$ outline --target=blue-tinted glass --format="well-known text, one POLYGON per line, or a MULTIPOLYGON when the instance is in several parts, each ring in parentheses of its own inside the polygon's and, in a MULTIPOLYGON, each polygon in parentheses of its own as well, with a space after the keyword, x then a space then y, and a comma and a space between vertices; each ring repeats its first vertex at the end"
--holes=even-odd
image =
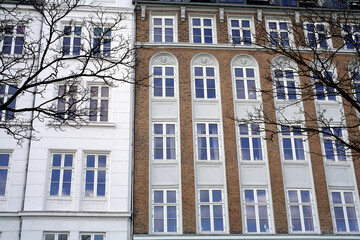
POLYGON ((316 46, 316 42, 315 33, 313 33, 309 32, 308 35, 309 45, 310 47, 314 47, 316 46))
POLYGON ((260 135, 260 128, 259 124, 251 124, 251 134, 254 135, 260 135))
POLYGON ((294 139, 295 147, 296 155, 296 159, 299 160, 304 160, 305 158, 304 152, 303 141, 302 139, 294 139))
POLYGON ((277 98, 280 99, 285 99, 286 97, 285 93, 284 82, 282 81, 277 81, 276 84, 277 94, 277 98))
POLYGON ((157 159, 163 159, 163 138, 161 137, 155 137, 154 140, 154 158, 157 159))
POLYGON ((101 35, 102 29, 100 28, 94 28, 94 35, 96 36, 100 36, 101 35))
POLYGON ((216 205, 214 207, 213 205, 214 222, 214 230, 217 231, 223 231, 223 219, 222 206, 216 205))
POLYGON ((298 199, 297 191, 291 190, 289 191, 288 192, 289 198, 289 202, 299 202, 298 199))
POLYGON ((203 76, 203 68, 201 67, 196 67, 194 68, 195 72, 195 76, 203 76))
POLYGON ((344 214, 343 209, 342 207, 334 207, 334 212, 336 220, 337 219, 341 218, 340 219, 344 218, 344 214))
POLYGON ((152 74, 157 75, 161 76, 162 74, 162 67, 154 67, 154 73, 152 74))
POLYGON ((243 77, 243 68, 235 68, 235 77, 243 77))
POLYGON ((95 167, 95 155, 87 155, 87 162, 86 166, 89 167, 95 167))
POLYGON ((6 182, 7 178, 7 176, 8 170, 6 169, 0 169, 0 182, 6 182))
POLYGON ((301 199, 302 203, 310 203, 310 193, 309 191, 305 191, 303 190, 299 193, 301 193, 301 199))
POLYGON ((52 171, 51 182, 58 182, 60 179, 60 170, 58 169, 53 169, 52 171))
POLYGON ((61 166, 61 156, 63 155, 59 154, 54 154, 53 157, 53 161, 52 166, 61 166))
POLYGON ((175 138, 173 137, 167 137, 166 140, 167 147, 166 152, 166 159, 175 159, 175 138))
POLYGON ((284 159, 287 160, 293 160, 292 149, 291 139, 283 139, 283 143, 284 155, 284 159))
POLYGON ((192 21, 193 25, 196 26, 200 26, 200 19, 198 18, 194 18, 192 21))
POLYGON ((206 134, 206 125, 202 123, 198 123, 197 126, 197 133, 200 134, 206 134))
MULTIPOLYGON (((263 202, 264 204, 266 201, 266 190, 257 190, 257 199, 259 203, 263 202)), ((266 215, 267 217, 267 214, 266 215)), ((260 216, 261 218, 261 215, 260 216)))
POLYGON ((323 48, 327 48, 328 45, 327 44, 326 34, 318 34, 319 41, 320 43, 320 47, 323 48))
POLYGON ((94 235, 94 240, 104 240, 104 236, 102 235, 94 235))
POLYGON ((246 68, 246 76, 249 78, 254 78, 255 76, 254 69, 252 68, 246 68))
POLYGON ((245 192, 245 202, 254 202, 254 191, 252 190, 247 190, 243 191, 245 192))
POLYGON ((213 79, 208 79, 206 80, 207 86, 207 98, 216 98, 215 82, 215 80, 213 79))
POLYGON ((206 138, 202 137, 199 137, 198 140, 198 153, 199 157, 198 155, 199 160, 207 160, 207 149, 206 138))
POLYGON ((349 204, 354 203, 353 195, 352 192, 344 192, 344 199, 346 204, 351 203, 349 204))
POLYGON ((342 203, 341 199, 341 195, 340 192, 332 192, 332 202, 335 204, 340 204, 342 203))
POLYGON ((218 134, 218 128, 217 124, 209 124, 209 134, 218 134))
POLYGON ((0 154, 0 166, 8 166, 9 164, 9 159, 10 155, 8 154, 0 154))
POLYGON ((163 125, 161 124, 154 124, 154 134, 163 134, 163 125))
POLYGON ((256 93, 256 91, 255 80, 249 80, 247 81, 248 93, 248 98, 251 99, 255 99, 257 98, 256 93))
POLYGON ((213 198, 213 202, 221 202, 222 200, 222 194, 221 190, 213 190, 212 192, 213 198))
POLYGON ((73 155, 71 154, 65 154, 65 157, 64 166, 72 166, 73 160, 73 155))
POLYGON ((212 67, 206 67, 206 76, 215 76, 214 73, 214 68, 212 67))
POLYGON ((176 191, 170 190, 168 191, 167 192, 167 203, 176 203, 176 191))
MULTIPOLYGON (((53 182, 55 183, 51 183, 50 190, 50 195, 58 195, 59 191, 59 183, 57 182, 53 182)), ((0 195, 4 195, 5 194, 1 194, 1 188, 0 190, 0 195)))
POLYGON ((244 80, 236 80, 236 85, 237 99, 245 99, 245 95, 244 80))
POLYGON ((276 24, 277 26, 276 22, 269 22, 269 29, 273 30, 274 28, 276 31, 277 27, 276 24))
POLYGON ((262 160, 261 142, 260 138, 254 138, 252 139, 253 145, 254 160, 262 160))
POLYGON ((97 196, 105 196, 105 183, 98 183, 97 186, 97 196))
POLYGON ((359 231, 359 228, 357 218, 352 218, 354 219, 350 219, 348 220, 349 228, 351 232, 355 232, 359 231))
POLYGON ((162 19, 160 18, 154 18, 154 25, 162 25, 162 19))
POLYGON ((239 27, 239 20, 231 20, 231 27, 239 27))
POLYGON ((154 96, 162 96, 162 79, 160 78, 154 78, 154 96))
POLYGON ((239 129, 240 135, 248 135, 248 125, 246 124, 241 124, 240 126, 239 124, 239 129))
POLYGON ((64 182, 62 186, 62 195, 70 195, 71 189, 71 183, 66 183, 64 182))
POLYGON ((251 34, 250 30, 243 30, 243 40, 245 45, 251 45, 251 34))
POLYGON ((167 222, 167 231, 170 232, 177 232, 177 222, 176 218, 172 219, 168 219, 167 222))
POLYGON ((159 190, 155 190, 154 193, 154 203, 164 203, 163 198, 163 191, 159 190))
POLYGON ((11 95, 15 94, 18 89, 18 87, 15 83, 15 85, 9 85, 9 87, 8 94, 11 95))
POLYGON ((106 155, 99 155, 98 158, 98 167, 101 168, 106 167, 106 155))
POLYGON ((242 26, 243 28, 247 28, 250 27, 250 21, 248 20, 242 20, 241 23, 242 21, 242 26))
POLYGON ((16 37, 15 41, 15 45, 14 52, 16 54, 22 54, 23 50, 24 41, 24 37, 16 37))
POLYGON ((331 140, 324 140, 324 144, 325 152, 326 160, 334 161, 335 159, 333 145, 331 140))
POLYGON ((278 36, 277 32, 270 32, 270 37, 271 45, 277 45, 278 43, 278 36))
POLYGON ((155 206, 154 209, 154 217, 157 218, 163 218, 164 216, 164 210, 162 206, 155 206))
POLYGON ((210 223, 210 211, 209 206, 200 206, 201 218, 201 231, 209 231, 211 230, 210 223))
POLYGON ((165 81, 166 86, 166 90, 165 95, 168 97, 173 97, 174 95, 174 79, 170 78, 166 78, 165 81))
POLYGON ((203 79, 195 79, 195 84, 196 94, 196 98, 204 98, 204 84, 203 79))
MULTIPOLYGON (((257 232, 256 227, 256 220, 254 219, 247 219, 247 231, 250 232, 257 232)), ((249 207, 248 205, 247 208, 249 207)))
POLYGON ((249 143, 249 138, 241 138, 240 140, 241 144, 241 148, 244 149, 249 149, 250 148, 249 143))
POLYGON ((288 32, 281 32, 280 35, 281 40, 281 44, 285 47, 288 47, 289 45, 289 39, 288 32))
POLYGON ((94 183, 86 183, 85 186, 85 196, 93 196, 94 187, 94 183))
POLYGON ((175 134, 175 124, 166 124, 166 134, 175 134))
POLYGON ((287 23, 281 22, 279 24, 280 29, 283 30, 287 30, 287 23))
POLYGON ((241 40, 240 42, 240 30, 233 29, 232 32, 232 43, 235 44, 240 44, 241 40))
POLYGON ((218 138, 214 137, 210 137, 212 138, 209 138, 210 144, 210 159, 213 160, 219 160, 219 149, 218 138))
POLYGON ((87 170, 86 173, 86 183, 93 183, 94 181, 94 171, 92 170, 87 170))
POLYGON ((209 202, 209 190, 200 190, 200 202, 209 202))
POLYGON ((193 38, 193 42, 196 43, 201 43, 201 36, 194 36, 193 38))
POLYGON ((176 218, 176 207, 174 206, 168 206, 167 209, 167 217, 170 218, 176 218))
POLYGON ((165 21, 165 25, 168 26, 172 26, 173 24, 173 19, 169 18, 166 18, 165 21))
POLYGON ((63 181, 66 182, 71 182, 72 172, 72 170, 64 170, 63 177, 63 181))
POLYGON ((210 19, 203 19, 204 26, 212 26, 212 20, 210 19))
POLYGON ((12 38, 11 36, 5 36, 3 42, 3 53, 8 54, 12 53, 11 52, 12 38))

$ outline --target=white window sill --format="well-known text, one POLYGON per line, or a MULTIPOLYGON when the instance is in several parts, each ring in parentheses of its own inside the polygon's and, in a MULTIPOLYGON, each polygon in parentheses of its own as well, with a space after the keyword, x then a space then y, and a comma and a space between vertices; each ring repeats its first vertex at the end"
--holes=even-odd
POLYGON ((83 197, 82 201, 93 202, 107 202, 108 200, 106 196, 96 197, 98 196, 90 197, 87 196, 83 197))
POLYGON ((73 199, 73 197, 71 196, 49 196, 48 195, 47 200, 56 201, 72 201, 73 199))

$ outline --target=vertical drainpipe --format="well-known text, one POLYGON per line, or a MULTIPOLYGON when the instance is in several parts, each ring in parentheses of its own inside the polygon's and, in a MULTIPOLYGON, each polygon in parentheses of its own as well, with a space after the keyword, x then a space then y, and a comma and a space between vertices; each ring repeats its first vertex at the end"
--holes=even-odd
MULTIPOLYGON (((28 145, 26 157, 25 174, 24 178, 24 182, 22 198, 21 213, 24 211, 25 199, 26 190, 27 184, 28 169, 30 157, 31 145, 31 138, 33 131, 33 125, 34 119, 33 121, 34 115, 34 111, 31 111, 30 128, 30 132, 29 134, 30 138, 28 141, 28 145)), ((44 17, 42 13, 40 25, 39 42, 37 53, 37 59, 36 63, 37 65, 35 69, 39 68, 40 55, 41 49, 41 42, 43 34, 43 31, 44 17)), ((23 226, 22 222, 22 218, 23 217, 19 216, 19 230, 18 239, 21 240, 22 234, 22 226, 23 226)), ((32 108, 34 108, 35 107, 37 86, 34 87, 32 102, 32 108)), ((37 81, 38 77, 37 78, 36 76, 35 81, 37 81)), ((44 7, 45 6, 42 6, 42 12, 44 7)))

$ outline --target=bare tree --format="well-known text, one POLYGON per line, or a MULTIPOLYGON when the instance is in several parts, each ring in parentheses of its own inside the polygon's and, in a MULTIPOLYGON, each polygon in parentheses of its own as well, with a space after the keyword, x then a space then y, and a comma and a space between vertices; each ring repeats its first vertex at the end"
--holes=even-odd
MULTIPOLYGON (((91 86, 92 82, 103 84, 110 87, 115 87, 122 83, 133 83, 131 74, 134 67, 133 50, 130 34, 126 34, 126 13, 109 14, 99 6, 93 6, 78 0, 59 0, 49 1, 27 0, 23 2, 12 1, 1 2, 0 9, 1 22, 0 33, 0 128, 19 141, 34 138, 36 130, 32 124, 34 120, 46 121, 52 126, 59 128, 65 125, 80 127, 98 116, 102 122, 107 120, 106 101, 99 106, 90 102, 99 93, 100 89, 91 86), (50 96, 46 93, 50 88, 55 93, 50 96), (23 99, 24 104, 17 104, 23 99), (76 15, 81 12, 81 16, 76 15)), ((101 89, 105 95, 108 89, 101 89)))
MULTIPOLYGON (((245 123, 261 122, 269 126, 264 130, 269 132, 268 137, 272 138, 275 134, 280 134, 289 130, 288 126, 296 126, 296 130, 311 135, 321 134, 325 148, 323 154, 329 160, 343 160, 350 155, 355 158, 360 156, 359 114, 360 110, 360 25, 359 12, 350 8, 358 8, 358 5, 351 5, 346 1, 334 2, 334 8, 321 8, 315 5, 295 9, 283 8, 284 16, 264 20, 258 19, 256 40, 254 43, 260 50, 269 55, 269 65, 272 73, 267 76, 260 76, 267 82, 269 87, 255 89, 262 93, 263 101, 270 101, 274 103, 273 110, 276 114, 264 111, 263 106, 255 106, 253 111, 249 111, 246 117, 235 120, 245 123)), ((249 41, 244 38, 239 41, 249 41)))

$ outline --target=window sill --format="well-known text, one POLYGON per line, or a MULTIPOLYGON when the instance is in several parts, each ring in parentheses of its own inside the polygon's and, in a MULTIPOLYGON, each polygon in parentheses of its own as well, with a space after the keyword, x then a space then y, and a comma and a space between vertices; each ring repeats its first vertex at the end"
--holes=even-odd
POLYGON ((49 196, 48 195, 47 200, 56 201, 73 201, 73 197, 71 196, 49 196))
POLYGON ((309 165, 309 161, 307 160, 283 160, 284 165, 292 165, 303 166, 307 166, 309 165))
POLYGON ((266 165, 266 161, 264 160, 239 160, 241 166, 242 165, 266 165))
POLYGON ((152 97, 152 102, 177 102, 177 98, 175 97, 152 97))
POLYGON ((178 165, 179 163, 179 161, 177 160, 151 160, 151 163, 154 165, 178 165))
POLYGON ((199 165, 222 165, 223 163, 223 161, 219 160, 196 160, 196 163, 199 165))
POLYGON ((333 161, 325 160, 325 166, 343 166, 350 167, 352 162, 352 161, 349 160, 345 161, 333 161))
POLYGON ((106 196, 97 197, 96 195, 96 197, 92 197, 84 196, 82 200, 84 201, 91 202, 107 202, 108 200, 106 196))
POLYGON ((213 99, 203 98, 194 98, 193 101, 196 102, 211 103, 215 103, 219 102, 219 99, 217 98, 213 99))
POLYGON ((87 122, 85 126, 94 127, 115 127, 115 123, 111 122, 87 122))

